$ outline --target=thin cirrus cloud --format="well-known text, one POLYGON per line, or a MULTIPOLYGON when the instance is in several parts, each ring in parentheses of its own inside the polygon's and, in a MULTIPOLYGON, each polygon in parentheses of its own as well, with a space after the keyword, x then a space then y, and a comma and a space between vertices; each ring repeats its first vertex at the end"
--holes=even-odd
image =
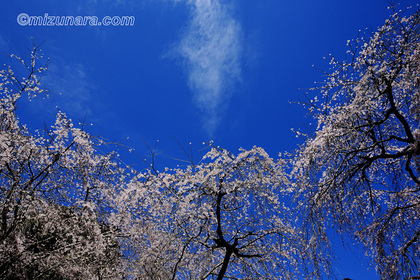
POLYGON ((227 6, 220 3, 220 0, 186 0, 187 5, 189 6, 192 12, 192 17, 180 40, 171 51, 177 58, 181 58, 188 77, 188 85, 194 96, 194 100, 203 113, 203 125, 208 134, 212 136, 222 120, 220 116, 231 96, 231 90, 234 83, 240 81, 241 71, 240 63, 242 50, 241 41, 241 26, 231 15, 227 6))
POLYGON ((56 56, 48 66, 47 75, 43 78, 43 83, 49 91, 53 92, 55 99, 60 99, 61 108, 75 117, 82 118, 87 114, 92 117, 92 101, 97 99, 95 93, 96 87, 92 82, 90 77, 88 76, 86 68, 82 63, 67 63, 63 60, 57 57, 56 56))

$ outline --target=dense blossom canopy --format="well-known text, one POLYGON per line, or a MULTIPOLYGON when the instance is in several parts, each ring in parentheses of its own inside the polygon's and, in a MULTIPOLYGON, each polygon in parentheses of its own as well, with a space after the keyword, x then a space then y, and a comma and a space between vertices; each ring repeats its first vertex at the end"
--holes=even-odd
POLYGON ((164 172, 153 174, 144 174, 129 184, 117 204, 122 206, 121 212, 125 213, 127 223, 124 227, 132 238, 126 246, 130 248, 131 258, 138 258, 136 262, 129 261, 129 270, 148 279, 223 279, 227 277, 235 279, 294 279, 299 271, 299 261, 303 261, 305 257, 298 234, 290 224, 290 210, 282 202, 291 193, 287 188, 287 179, 282 170, 283 162, 271 159, 263 149, 255 147, 250 150, 243 150, 236 156, 225 150, 213 146, 198 165, 193 164, 184 168, 168 169, 164 172))
POLYGON ((374 256, 379 273, 383 279, 406 279, 411 276, 418 276, 420 244, 420 180, 419 176, 420 136, 420 15, 418 11, 408 17, 396 11, 389 20, 367 39, 359 38, 349 43, 350 60, 340 63, 333 58, 332 69, 324 85, 315 89, 322 95, 310 101, 311 111, 318 123, 315 135, 309 138, 299 151, 293 163, 299 202, 307 214, 307 227, 313 234, 314 244, 317 236, 324 238, 326 225, 331 223, 364 243, 369 255, 374 256))
POLYGON ((80 279, 107 278, 115 275, 119 264, 119 247, 113 231, 105 222, 104 209, 108 208, 104 194, 108 190, 117 186, 120 179, 121 170, 113 159, 113 154, 100 154, 95 147, 101 144, 81 129, 74 127, 71 121, 62 112, 58 112, 54 126, 50 129, 31 133, 19 120, 17 113, 17 102, 26 95, 33 98, 44 93, 40 86, 39 78, 46 69, 35 65, 39 49, 36 45, 31 54, 30 64, 26 64, 23 59, 18 58, 30 73, 26 78, 21 80, 17 78, 11 68, 0 72, 0 198, 0 279, 80 279))

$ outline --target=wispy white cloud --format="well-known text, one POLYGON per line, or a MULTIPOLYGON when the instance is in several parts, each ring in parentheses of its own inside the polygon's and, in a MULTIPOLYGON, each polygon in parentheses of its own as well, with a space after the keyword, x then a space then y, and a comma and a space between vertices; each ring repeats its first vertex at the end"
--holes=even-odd
POLYGON ((60 94, 60 96, 55 96, 54 100, 58 98, 60 106, 59 109, 79 118, 83 117, 85 114, 92 115, 92 103, 95 102, 95 91, 96 87, 92 82, 87 73, 86 67, 82 63, 74 62, 66 62, 59 58, 56 57, 51 59, 51 62, 48 67, 47 74, 42 81, 47 90, 56 92, 52 94, 60 94))
POLYGON ((10 51, 10 45, 8 41, 0 34, 0 52, 5 52, 10 51))
POLYGON ((229 11, 229 7, 217 0, 185 0, 192 12, 191 19, 187 28, 185 29, 181 39, 175 46, 171 53, 177 57, 181 57, 188 76, 188 84, 191 90, 194 94, 194 100, 203 112, 204 124, 205 128, 211 136, 221 121, 220 115, 231 96, 230 92, 234 83, 240 81, 241 73, 241 65, 240 65, 242 49, 241 42, 241 27, 238 21, 234 19, 229 11))

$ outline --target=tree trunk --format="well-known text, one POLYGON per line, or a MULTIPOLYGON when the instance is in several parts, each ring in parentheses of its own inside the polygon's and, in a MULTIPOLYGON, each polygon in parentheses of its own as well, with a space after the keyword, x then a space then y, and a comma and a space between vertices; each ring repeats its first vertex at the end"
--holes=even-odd
POLYGON ((228 265, 230 260, 230 258, 233 252, 233 250, 229 248, 226 248, 226 252, 223 263, 222 267, 219 272, 217 279, 218 280, 222 280, 227 270, 228 265))

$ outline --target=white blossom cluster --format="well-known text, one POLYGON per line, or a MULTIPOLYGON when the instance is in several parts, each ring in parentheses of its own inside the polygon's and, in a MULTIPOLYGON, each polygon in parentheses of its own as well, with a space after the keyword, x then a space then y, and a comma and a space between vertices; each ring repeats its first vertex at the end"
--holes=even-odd
POLYGON ((292 175, 300 204, 307 212, 308 223, 314 238, 325 238, 327 225, 331 225, 365 245, 367 254, 375 259, 378 271, 383 279, 407 279, 418 275, 420 244, 420 182, 419 147, 420 91, 420 15, 419 10, 408 16, 395 11, 391 18, 367 39, 359 38, 349 43, 349 60, 340 63, 333 58, 331 62, 332 69, 323 86, 313 89, 321 94, 311 105, 311 112, 317 122, 316 135, 308 138, 293 160, 294 169, 292 175))
POLYGON ((103 155, 97 152, 98 142, 81 129, 74 126, 64 113, 59 112, 51 129, 31 133, 19 120, 17 105, 25 95, 31 98, 44 94, 38 78, 47 68, 35 66, 39 48, 35 46, 31 53, 30 64, 18 58, 30 74, 26 79, 18 79, 10 68, 0 71, 0 88, 1 92, 0 109, 0 279, 92 279, 96 278, 105 279, 116 275, 119 268, 119 249, 114 230, 106 223, 104 209, 108 208, 104 190, 118 187, 120 169, 112 159, 112 154, 103 155))

